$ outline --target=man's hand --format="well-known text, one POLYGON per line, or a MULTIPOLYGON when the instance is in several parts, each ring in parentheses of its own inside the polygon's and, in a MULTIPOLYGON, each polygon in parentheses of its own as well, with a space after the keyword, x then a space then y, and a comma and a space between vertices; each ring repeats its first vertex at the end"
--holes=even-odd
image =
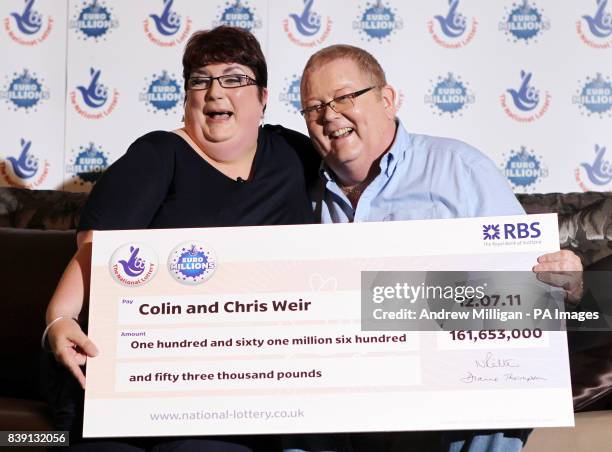
POLYGON ((98 350, 94 343, 85 335, 80 326, 76 321, 68 317, 60 320, 51 327, 48 334, 48 338, 51 349, 57 361, 66 366, 79 382, 84 390, 85 386, 85 376, 81 368, 86 362, 87 357, 93 357, 98 354, 98 350))
POLYGON ((562 250, 557 252, 545 254, 541 256, 537 259, 538 263, 531 269, 536 273, 539 280, 556 287, 562 287, 566 293, 566 301, 575 304, 579 302, 583 294, 583 277, 582 273, 583 269, 582 263, 580 259, 574 252, 566 250, 562 250))

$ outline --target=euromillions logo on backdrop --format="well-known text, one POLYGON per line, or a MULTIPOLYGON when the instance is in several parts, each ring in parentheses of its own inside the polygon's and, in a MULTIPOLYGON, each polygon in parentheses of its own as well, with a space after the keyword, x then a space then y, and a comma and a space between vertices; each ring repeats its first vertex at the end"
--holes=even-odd
POLYGON ((81 146, 77 151, 73 151, 72 162, 66 166, 66 172, 72 175, 74 182, 80 185, 93 184, 97 181, 109 165, 109 159, 107 155, 100 146, 96 146, 92 141, 86 146, 81 146))
POLYGON ((594 15, 583 15, 576 23, 576 29, 581 41, 592 48, 601 49, 607 49, 612 47, 612 13, 607 11, 608 0, 595 0, 594 11, 594 15))
POLYGON ((250 31, 261 28, 262 26, 262 22, 253 7, 249 6, 248 2, 238 0, 230 2, 225 2, 223 7, 221 6, 218 20, 213 21, 213 27, 223 25, 241 28, 250 31))
POLYGON ((41 43, 47 39, 53 28, 54 21, 51 16, 44 17, 40 12, 35 9, 35 0, 23 0, 23 9, 11 12, 9 17, 4 18, 4 29, 12 40, 20 45, 29 46, 33 46, 41 43))
POLYGON ((47 178, 50 166, 47 160, 40 160, 31 150, 32 142, 22 138, 20 141, 20 148, 4 159, 0 164, 0 176, 8 186, 32 189, 38 188, 47 178))
POLYGON ((428 30, 435 42, 443 47, 453 49, 464 47, 472 41, 477 31, 478 23, 474 17, 470 20, 464 15, 458 11, 459 4, 460 0, 448 0, 449 10, 443 15, 435 15, 433 20, 428 21, 428 30))
POLYGON ((69 21, 69 28, 75 29, 78 36, 82 39, 91 39, 97 42, 100 38, 105 39, 106 35, 114 28, 118 28, 119 24, 112 7, 107 7, 103 1, 95 0, 87 0, 81 3, 81 8, 73 15, 73 19, 69 21))
POLYGON ((573 103, 578 105, 582 108, 583 112, 589 116, 593 114, 598 114, 601 118, 605 115, 612 116, 612 84, 609 77, 604 77, 601 73, 597 73, 593 78, 587 77, 586 82, 579 81, 579 87, 572 99, 573 103))
POLYGON ((116 249, 109 262, 109 270, 113 278, 119 283, 125 286, 139 286, 147 283, 153 278, 158 268, 158 261, 157 256, 153 250, 145 244, 139 243, 128 243, 116 249))
POLYGON ((313 9, 314 0, 303 0, 303 9, 299 14, 295 13, 291 13, 288 18, 283 20, 283 28, 290 41, 299 46, 304 47, 313 47, 321 44, 329 37, 332 27, 332 21, 328 15, 323 22, 321 15, 313 9))
POLYGON ((403 28, 403 23, 402 19, 398 14, 396 9, 389 6, 381 0, 378 0, 374 3, 366 2, 363 11, 359 13, 358 19, 353 22, 353 29, 359 30, 366 39, 368 41, 378 40, 380 43, 384 40, 389 41, 393 32, 403 28))
POLYGON ((456 114, 461 114, 464 109, 470 104, 475 102, 475 97, 469 88, 468 83, 461 80, 461 78, 452 73, 448 73, 446 77, 440 76, 436 81, 432 81, 433 86, 425 97, 425 103, 429 103, 435 114, 442 115, 446 114, 453 116, 456 114))
POLYGON ((90 78, 87 84, 77 86, 76 89, 70 92, 70 101, 78 114, 87 119, 92 119, 97 120, 109 116, 117 106, 119 95, 118 91, 114 88, 110 94, 108 88, 100 82, 101 71, 90 67, 90 78))
POLYGON ((594 148, 595 156, 593 160, 586 162, 581 162, 579 167, 575 169, 574 173, 576 182, 583 191, 608 191, 612 190, 612 161, 606 159, 606 147, 595 144, 594 148))
POLYGON ((550 105, 551 95, 547 90, 543 93, 531 84, 532 73, 521 70, 520 75, 520 83, 515 87, 507 89, 505 93, 500 96, 501 105, 505 113, 511 118, 518 122, 533 122, 542 117, 548 110, 550 105))
POLYGON ((0 90, 0 99, 4 99, 11 109, 15 111, 22 110, 28 112, 32 110, 42 102, 50 97, 50 92, 43 86, 44 80, 38 77, 34 73, 30 73, 26 68, 20 73, 14 73, 11 77, 7 77, 4 89, 0 90))
POLYGON ((146 80, 146 86, 139 96, 139 100, 148 106, 149 111, 169 113, 176 111, 178 107, 183 99, 182 89, 177 77, 168 73, 167 71, 162 71, 161 75, 153 74, 151 81, 146 80))
POLYGON ((172 277, 180 283, 193 285, 202 283, 210 278, 216 270, 217 262, 215 254, 211 248, 199 242, 185 242, 175 247, 170 254, 168 260, 168 270, 172 277))
POLYGON ((191 32, 192 20, 188 17, 183 17, 172 9, 174 0, 160 0, 161 11, 155 11, 159 14, 152 13, 143 21, 144 31, 148 39, 153 43, 161 47, 173 47, 185 41, 191 32))
POLYGON ((290 79, 285 79, 286 83, 284 90, 279 94, 279 100, 284 103, 287 107, 287 112, 292 113, 299 113, 301 109, 300 85, 301 81, 301 75, 294 74, 290 79))
POLYGON ((512 185, 514 190, 525 190, 523 191, 535 190, 537 184, 543 178, 548 177, 548 169, 543 165, 541 156, 536 156, 532 150, 528 151, 525 146, 521 146, 519 151, 512 150, 509 156, 502 164, 502 171, 512 185))
POLYGON ((542 33, 550 28, 550 22, 543 14, 543 10, 537 7, 535 3, 528 0, 524 0, 520 3, 513 3, 511 8, 499 24, 499 29, 503 31, 512 42, 522 42, 528 44, 531 42, 537 42, 537 39, 542 33))

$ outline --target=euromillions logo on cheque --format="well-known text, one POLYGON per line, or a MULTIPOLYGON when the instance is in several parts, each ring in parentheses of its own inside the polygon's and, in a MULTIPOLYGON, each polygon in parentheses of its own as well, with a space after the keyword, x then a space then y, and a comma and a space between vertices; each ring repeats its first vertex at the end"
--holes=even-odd
POLYGON ((461 114, 464 109, 470 104, 475 102, 475 95, 469 90, 467 82, 463 82, 460 77, 449 72, 446 77, 438 77, 433 86, 425 97, 425 103, 429 103, 435 114, 442 115, 446 114, 452 116, 456 114, 461 114))
POLYGON ((192 285, 199 284, 209 279, 215 271, 217 264, 216 258, 214 252, 207 246, 199 242, 185 242, 175 247, 170 254, 168 261, 168 268, 172 277, 180 283, 192 285))
POLYGON ((160 75, 153 74, 151 80, 146 82, 146 86, 143 92, 139 95, 139 100, 147 105, 149 111, 169 113, 176 110, 183 98, 182 89, 180 84, 176 76, 168 74, 166 70, 160 75))
POLYGON ((541 156, 536 156, 533 151, 528 151, 525 146, 521 146, 519 151, 512 151, 508 157, 502 165, 502 171, 512 185, 514 191, 524 191, 535 190, 537 184, 543 178, 548 177, 548 169, 543 165, 541 156))
POLYGON ((592 48, 601 49, 607 49, 612 47, 612 13, 607 10, 608 0, 595 0, 595 10, 593 15, 583 15, 576 23, 576 29, 581 41, 592 48))
POLYGON ((112 276, 115 281, 125 286, 138 286, 148 283, 155 275, 158 268, 158 260, 154 251, 146 245, 141 243, 129 243, 123 245, 115 250, 109 262, 109 269, 112 276))
POLYGON ((39 44, 47 39, 53 28, 54 21, 51 16, 44 17, 40 12, 35 9, 35 0, 25 0, 23 10, 14 11, 10 13, 10 17, 4 18, 4 29, 12 40, 20 45, 29 46, 34 46, 39 44))
POLYGON ((97 181, 109 165, 109 159, 106 153, 92 142, 85 146, 79 147, 78 151, 73 151, 72 162, 66 166, 66 172, 72 175, 74 182, 80 185, 93 184, 97 181))
POLYGON ((148 16, 143 22, 144 30, 146 37, 153 43, 161 47, 172 47, 180 44, 185 41, 191 32, 192 24, 192 20, 188 17, 183 17, 172 9, 174 0, 161 0, 162 8, 159 14, 153 13, 148 16))
POLYGON ((539 8, 528 0, 524 0, 520 3, 513 3, 511 8, 499 24, 499 29, 505 33, 511 42, 522 42, 528 44, 531 42, 537 42, 537 38, 546 30, 550 29, 550 22, 543 14, 543 10, 539 8))
POLYGON ((213 21, 213 27, 223 25, 241 28, 250 31, 261 28, 262 26, 262 21, 258 17, 253 7, 250 7, 248 3, 240 0, 236 0, 232 2, 226 2, 220 9, 219 18, 217 21, 213 21))
POLYGON ((294 74, 292 78, 286 80, 286 84, 285 89, 281 92, 279 96, 279 100, 285 104, 289 113, 299 113, 301 109, 300 85, 301 81, 301 75, 294 74))
POLYGON ((109 94, 109 88, 100 82, 101 71, 90 67, 89 78, 88 84, 76 86, 76 90, 70 91, 70 102, 78 114, 87 119, 97 120, 109 116, 117 106, 119 95, 118 91, 114 88, 109 94))
POLYGON ((322 16, 313 9, 314 0, 303 0, 303 9, 299 14, 295 13, 290 14, 288 18, 283 20, 283 28, 292 43, 302 47, 313 47, 321 44, 329 37, 332 27, 332 21, 328 15, 322 22, 322 16))
POLYGON ((428 30, 435 42, 444 48, 455 49, 463 47, 469 44, 473 39, 477 31, 478 23, 475 18, 468 20, 465 15, 461 14, 458 10, 460 0, 448 0, 449 8, 445 15, 435 15, 433 20, 428 21, 428 30))
POLYGON ((32 142, 22 138, 20 142, 20 149, 11 156, 6 157, 4 161, 0 162, 0 176, 6 184, 10 186, 30 189, 34 189, 40 186, 44 182, 48 175, 50 164, 45 160, 41 161, 31 150, 32 142))
POLYGON ((107 34, 114 28, 118 28, 119 24, 111 7, 107 7, 102 1, 94 0, 88 0, 82 3, 81 9, 77 11, 69 22, 69 28, 75 29, 79 37, 82 39, 98 41, 100 39, 105 39, 107 34))
POLYGON ((50 92, 43 87, 44 80, 40 78, 35 74, 29 72, 26 68, 20 73, 14 73, 10 79, 8 76, 4 89, 0 90, 0 99, 4 99, 11 109, 15 111, 22 110, 26 112, 33 110, 43 101, 50 97, 50 92))
POLYGON ((390 41, 390 38, 393 32, 403 28, 403 22, 396 9, 386 5, 380 0, 378 0, 374 3, 367 2, 364 9, 359 15, 356 21, 353 22, 353 29, 359 30, 368 41, 378 40, 380 43, 384 40, 390 41))
POLYGON ((518 122, 525 122, 529 123, 541 118, 548 110, 552 98, 548 91, 542 93, 536 87, 531 84, 532 73, 521 70, 520 75, 520 82, 517 87, 507 89, 505 93, 500 96, 501 105, 504 111, 509 117, 518 122))
POLYGON ((582 162, 579 167, 575 169, 574 173, 576 182, 583 191, 608 191, 612 190, 612 162, 606 159, 606 147, 595 144, 594 148, 595 156, 593 160, 589 162, 582 162))
POLYGON ((599 115, 601 119, 605 115, 612 116, 612 83, 609 77, 605 76, 598 72, 594 78, 587 77, 586 82, 579 81, 580 86, 572 100, 573 103, 580 106, 584 114, 590 116, 594 114, 599 115))

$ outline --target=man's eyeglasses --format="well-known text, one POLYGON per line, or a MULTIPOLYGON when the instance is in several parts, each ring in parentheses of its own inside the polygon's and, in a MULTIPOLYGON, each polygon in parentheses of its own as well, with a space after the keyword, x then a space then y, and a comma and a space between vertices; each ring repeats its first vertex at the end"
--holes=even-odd
POLYGON ((198 76, 190 77, 187 82, 187 90, 205 90, 210 88, 214 80, 218 81, 221 87, 226 88, 236 88, 251 85, 257 85, 257 81, 249 76, 240 74, 229 74, 216 77, 202 77, 198 76))
POLYGON ((370 86, 370 87, 334 98, 328 102, 304 108, 301 113, 305 118, 307 120, 314 120, 319 118, 325 111, 328 106, 336 113, 342 113, 351 109, 354 105, 354 99, 362 95, 375 88, 377 86, 370 86))

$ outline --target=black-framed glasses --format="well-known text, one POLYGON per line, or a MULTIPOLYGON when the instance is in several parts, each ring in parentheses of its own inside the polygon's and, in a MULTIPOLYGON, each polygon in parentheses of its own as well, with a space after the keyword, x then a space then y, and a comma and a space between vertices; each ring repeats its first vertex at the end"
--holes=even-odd
POLYGON ((187 81, 187 90, 205 90, 210 88, 214 80, 218 81, 221 87, 226 88, 235 88, 252 85, 257 85, 257 81, 249 76, 241 74, 229 74, 216 77, 196 76, 190 77, 187 81))
POLYGON ((354 105, 354 99, 362 95, 375 88, 377 86, 371 86, 361 90, 336 97, 328 102, 308 107, 301 110, 301 114, 308 120, 318 119, 325 111, 328 106, 336 113, 342 113, 351 109, 354 105))

